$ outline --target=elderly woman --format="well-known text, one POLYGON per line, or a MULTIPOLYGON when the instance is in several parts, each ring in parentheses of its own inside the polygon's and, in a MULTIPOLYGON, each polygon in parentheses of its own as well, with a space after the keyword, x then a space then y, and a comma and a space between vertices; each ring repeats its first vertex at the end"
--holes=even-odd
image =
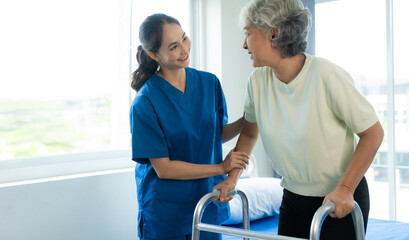
MULTIPOLYGON (((257 140, 259 132, 265 149, 275 169, 282 177, 281 185, 285 187, 280 212, 278 234, 296 237, 308 238, 310 225, 314 213, 327 199, 336 202, 336 209, 324 223, 321 235, 322 239, 355 239, 351 213, 354 208, 354 199, 362 208, 366 228, 369 211, 369 191, 364 175, 371 163, 383 139, 383 130, 372 106, 359 92, 354 86, 351 76, 342 68, 324 59, 306 54, 308 32, 311 25, 311 14, 299 0, 253 0, 242 11, 242 18, 245 34, 243 47, 250 55, 255 69, 249 78, 245 107, 245 124, 237 143, 236 150, 250 154, 257 140), (355 144, 354 133, 359 136, 359 144, 355 144)), ((220 202, 231 200, 225 194, 227 190, 234 187, 242 170, 234 169, 224 181, 214 187, 221 190, 220 202)))

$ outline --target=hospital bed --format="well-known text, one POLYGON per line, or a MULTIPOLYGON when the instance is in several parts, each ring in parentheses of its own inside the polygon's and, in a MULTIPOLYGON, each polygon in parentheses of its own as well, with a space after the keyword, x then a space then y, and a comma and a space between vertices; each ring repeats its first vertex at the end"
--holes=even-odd
MULTIPOLYGON (((279 184, 279 179, 271 178, 250 178, 246 179, 240 179, 237 186, 237 194, 233 191, 229 194, 235 194, 234 199, 230 201, 231 217, 220 226, 207 224, 201 222, 201 215, 205 208, 208 202, 218 198, 218 191, 207 194, 198 202, 195 210, 192 229, 192 240, 199 240, 198 236, 200 231, 206 231, 222 233, 223 240, 250 239, 274 239, 281 240, 300 239, 281 236, 277 235, 278 224, 279 206, 281 202, 282 188, 279 184)), ((361 211, 356 203, 356 207, 352 214, 355 225, 355 231, 357 235, 357 239, 378 240, 409 240, 409 223, 393 221, 373 219, 369 219, 366 235, 364 232, 361 211)), ((320 231, 323 222, 329 213, 333 211, 334 207, 333 203, 328 202, 316 211, 312 224, 310 234, 310 239, 319 239, 320 231)))

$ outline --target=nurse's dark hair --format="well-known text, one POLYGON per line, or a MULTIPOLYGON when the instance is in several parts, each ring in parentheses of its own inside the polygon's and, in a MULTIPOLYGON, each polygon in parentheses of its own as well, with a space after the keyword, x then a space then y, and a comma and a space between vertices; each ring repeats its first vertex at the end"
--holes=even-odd
POLYGON ((275 42, 275 47, 279 49, 284 57, 291 57, 306 51, 308 45, 307 40, 308 34, 312 24, 312 19, 311 14, 307 8, 305 8, 301 0, 252 0, 247 6, 242 9, 240 20, 243 27, 247 24, 251 24, 256 28, 265 32, 269 32, 273 27, 278 28, 278 36, 271 40, 275 42))
POLYGON ((159 66, 158 62, 148 56, 148 52, 157 53, 162 43, 162 38, 163 26, 165 23, 172 24, 176 24, 180 26, 180 24, 178 20, 174 18, 167 15, 158 13, 149 16, 144 20, 139 29, 139 38, 141 45, 138 46, 136 57, 138 64, 138 68, 133 72, 132 77, 131 86, 134 90, 139 91, 146 81, 154 74, 155 74, 159 66))

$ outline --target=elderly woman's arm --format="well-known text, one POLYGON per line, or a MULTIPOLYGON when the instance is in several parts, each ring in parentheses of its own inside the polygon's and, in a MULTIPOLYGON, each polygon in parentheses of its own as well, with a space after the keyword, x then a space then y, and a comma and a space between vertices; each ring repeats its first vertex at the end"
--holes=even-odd
MULTIPOLYGON (((245 120, 244 126, 241 132, 236 146, 234 150, 237 151, 246 153, 250 155, 257 141, 259 133, 257 123, 252 123, 245 120)), ((242 172, 242 169, 234 168, 236 169, 231 170, 225 180, 212 188, 221 190, 219 201, 222 202, 230 201, 233 197, 232 196, 226 197, 228 191, 232 189, 236 186, 238 180, 242 172)))
POLYGON ((326 196, 323 203, 324 203, 328 200, 333 200, 336 204, 335 211, 329 216, 336 218, 343 218, 354 209, 354 200, 353 195, 356 188, 371 164, 382 142, 384 134, 381 124, 378 122, 368 129, 358 134, 360 139, 357 146, 350 163, 338 184, 335 190, 326 196))

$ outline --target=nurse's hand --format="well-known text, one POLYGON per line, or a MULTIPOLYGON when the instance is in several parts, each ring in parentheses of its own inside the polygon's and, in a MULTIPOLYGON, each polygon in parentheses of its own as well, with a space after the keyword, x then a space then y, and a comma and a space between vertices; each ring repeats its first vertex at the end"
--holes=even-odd
POLYGON ((237 151, 233 151, 235 150, 233 148, 226 157, 222 163, 220 163, 220 165, 223 170, 224 174, 226 174, 230 172, 231 170, 236 168, 241 169, 246 169, 246 167, 249 163, 249 157, 246 153, 237 151))
POLYGON ((331 218, 342 218, 354 210, 355 206, 354 202, 353 193, 352 189, 348 188, 341 185, 342 186, 337 186, 335 190, 329 194, 324 198, 323 205, 326 201, 330 200, 334 202, 335 202, 335 208, 334 212, 329 214, 331 218))

